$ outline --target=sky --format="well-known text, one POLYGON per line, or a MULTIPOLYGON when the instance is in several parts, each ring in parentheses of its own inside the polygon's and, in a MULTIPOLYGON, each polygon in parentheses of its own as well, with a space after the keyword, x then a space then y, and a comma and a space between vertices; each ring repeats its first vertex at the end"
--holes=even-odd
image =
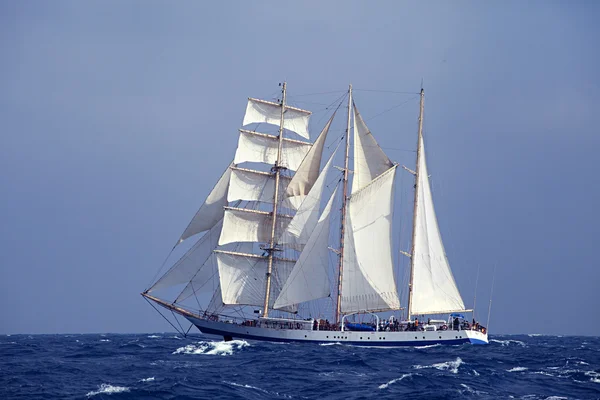
POLYGON ((598 173, 600 89, 600 4, 594 1, 506 1, 496 2, 394 1, 224 2, 108 1, 0 2, 0 304, 0 333, 153 332, 171 329, 138 294, 146 288, 173 245, 232 157, 247 97, 273 98, 286 79, 291 102, 306 108, 320 108, 330 97, 302 95, 343 90, 353 83, 357 105, 383 148, 399 163, 414 166, 414 153, 397 150, 415 147, 418 101, 412 96, 381 91, 418 92, 422 81, 426 92, 425 131, 429 167, 441 232, 456 280, 466 302, 471 303, 478 269, 477 304, 487 309, 493 272, 496 267, 490 328, 492 333, 599 334, 600 268, 597 255, 600 220, 600 187, 598 173))

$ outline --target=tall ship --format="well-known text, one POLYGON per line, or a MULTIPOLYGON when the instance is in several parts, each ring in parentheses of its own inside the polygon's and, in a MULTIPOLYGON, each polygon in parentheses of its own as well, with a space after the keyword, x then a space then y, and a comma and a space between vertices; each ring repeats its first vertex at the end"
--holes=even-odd
POLYGON ((281 342, 343 343, 367 346, 395 346, 452 345, 464 343, 488 344, 488 331, 467 315, 473 311, 466 308, 453 276, 444 248, 435 212, 426 161, 423 136, 424 90, 420 91, 415 170, 391 161, 379 145, 356 107, 351 84, 347 90, 347 113, 338 112, 346 102, 344 97, 313 143, 308 128, 312 112, 287 105, 287 85, 283 82, 280 99, 272 102, 249 97, 234 157, 175 245, 174 251, 187 244, 186 252, 141 295, 156 308, 183 317, 205 334, 220 336, 225 340, 242 339, 281 342), (414 176, 414 199, 412 220, 400 221, 402 225, 413 225, 410 249, 394 249, 394 186, 398 172, 414 176), (402 305, 393 255, 408 258, 410 266, 406 306, 402 305), (339 142, 326 145, 328 134, 336 113, 344 114, 345 133, 339 142), (343 160, 342 165, 333 165, 337 152, 343 160))

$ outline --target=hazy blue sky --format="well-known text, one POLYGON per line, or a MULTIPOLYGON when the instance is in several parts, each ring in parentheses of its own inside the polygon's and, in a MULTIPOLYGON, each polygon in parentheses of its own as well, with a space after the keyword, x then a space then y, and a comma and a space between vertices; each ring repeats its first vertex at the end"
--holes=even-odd
MULTIPOLYGON (((286 78, 292 102, 295 95, 346 89, 350 82, 357 88, 417 92, 423 77, 426 91, 426 138, 437 209, 446 249, 465 300, 470 303, 478 264, 481 268, 478 303, 486 304, 493 265, 498 263, 491 332, 593 334, 600 332, 600 265, 598 258, 600 188, 598 174, 600 91, 600 3, 593 1, 515 1, 347 2, 240 2, 74 1, 32 2, 2 1, 0 11, 0 333, 109 332, 163 331, 170 327, 139 296, 233 154, 247 96, 269 98, 286 78)), ((392 149, 415 146, 417 101, 368 122, 383 147, 392 149)), ((411 97, 406 96, 356 91, 356 101, 366 119, 411 97)), ((402 163, 414 165, 414 154, 390 150, 387 154, 402 163)))

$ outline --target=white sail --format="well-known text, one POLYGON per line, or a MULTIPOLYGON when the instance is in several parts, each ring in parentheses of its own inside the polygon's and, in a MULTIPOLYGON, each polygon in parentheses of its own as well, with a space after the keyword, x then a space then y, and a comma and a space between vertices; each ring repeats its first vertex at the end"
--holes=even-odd
MULTIPOLYGON (((216 240, 215 245, 210 251, 210 255, 202 262, 200 257, 196 257, 190 265, 195 267, 196 272, 176 299, 175 303, 183 302, 191 296, 206 293, 214 293, 218 291, 218 298, 221 299, 220 293, 218 269, 216 257, 213 251, 216 247, 216 240)), ((240 243, 229 247, 233 250, 244 253, 252 252, 252 243, 240 243)), ((217 303, 222 304, 222 299, 217 303)))
POLYGON ((375 178, 391 168, 394 165, 380 147, 366 125, 356 107, 354 105, 354 168, 352 186, 352 193, 355 193, 367 185, 375 178))
MULTIPOLYGON (((240 134, 237 148, 234 160, 235 164, 240 164, 246 162, 255 162, 275 165, 277 160, 278 144, 277 136, 262 134, 244 130, 240 130, 240 134)), ((309 143, 288 139, 284 139, 282 145, 281 164, 287 168, 296 171, 302 162, 312 145, 309 143)))
MULTIPOLYGON (((275 178, 273 174, 265 172, 235 167, 231 167, 232 170, 227 199, 230 203, 239 200, 272 203, 274 196, 275 178)), ((288 177, 282 175, 280 178, 280 188, 284 188, 289 181, 288 177)))
POLYGON ((295 215, 278 241, 286 247, 290 247, 300 251, 307 242, 318 221, 321 201, 327 181, 327 177, 333 164, 333 159, 335 155, 334 151, 309 193, 299 207, 295 215))
POLYGON ((314 230, 313 229, 307 243, 297 262, 296 262, 273 307, 277 309, 298 304, 303 302, 323 298, 329 296, 330 292, 330 283, 328 273, 329 249, 328 245, 330 214, 336 190, 334 190, 314 230))
POLYGON ((464 303, 457 287, 446 256, 440 233, 434 208, 429 181, 422 136, 419 142, 420 152, 418 183, 419 191, 417 195, 414 251, 412 258, 414 271, 413 276, 411 314, 431 314, 449 311, 457 311, 465 309, 464 303))
MULTIPOLYGON (((221 220, 213 227, 194 244, 149 290, 149 292, 166 287, 170 287, 189 282, 193 277, 199 273, 204 273, 210 274, 210 271, 202 271, 202 266, 211 255, 217 245, 223 224, 223 220, 221 220)), ((204 279, 202 274, 197 278, 204 279)))
MULTIPOLYGON (((246 112, 242 125, 246 125, 254 123, 265 123, 279 126, 281 118, 281 104, 252 98, 249 97, 246 112)), ((286 105, 284 113, 284 129, 290 130, 307 139, 309 139, 308 125, 311 112, 286 105)))
POLYGON ((326 140, 328 131, 335 115, 335 112, 325 126, 304 159, 288 185, 285 192, 285 201, 290 204, 288 208, 297 209, 304 199, 304 197, 308 194, 318 178, 319 174, 323 150, 326 140))
MULTIPOLYGON (((266 277, 268 257, 256 256, 242 253, 238 254, 221 252, 217 251, 216 254, 219 272, 221 292, 223 303, 229 305, 246 305, 263 306, 265 297, 266 277)), ((271 300, 271 306, 275 301, 283 284, 279 281, 285 281, 294 265, 293 262, 278 259, 274 261, 274 273, 272 281, 271 300)))
POLYGON ((391 230, 393 203, 393 190, 396 165, 351 196, 347 205, 346 230, 344 245, 341 301, 341 311, 345 313, 363 311, 398 309, 400 304, 393 272, 393 261, 391 247, 392 234, 391 230))
POLYGON ((223 207, 227 205, 227 195, 231 173, 231 169, 228 167, 219 180, 203 204, 197 212, 181 236, 179 242, 180 243, 184 240, 194 235, 210 229, 223 218, 224 211, 223 207))
MULTIPOLYGON (((228 207, 225 211, 223 227, 218 245, 223 245, 235 242, 259 242, 266 243, 270 241, 271 234, 272 218, 271 213, 259 211, 228 207)), ((290 221, 290 217, 280 214, 278 214, 278 221, 283 230, 290 221)))

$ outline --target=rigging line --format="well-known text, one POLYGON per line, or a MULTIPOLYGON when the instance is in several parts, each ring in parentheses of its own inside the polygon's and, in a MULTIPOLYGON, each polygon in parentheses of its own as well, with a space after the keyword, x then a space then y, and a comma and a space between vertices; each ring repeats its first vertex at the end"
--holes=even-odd
POLYGON ((182 333, 178 331, 177 327, 172 324, 160 311, 156 308, 152 302, 145 297, 144 298, 161 316, 175 329, 178 333, 182 333))
POLYGON ((406 94, 419 95, 421 94, 417 92, 397 91, 386 90, 368 89, 355 89, 353 88, 354 91, 373 92, 387 93, 402 94, 406 94))
POLYGON ((297 97, 304 96, 321 95, 325 94, 342 93, 347 93, 347 90, 334 90, 336 91, 319 92, 315 93, 301 94, 292 95, 297 97))
POLYGON ((405 101, 404 102, 394 106, 379 113, 366 119, 364 119, 365 122, 369 121, 379 116, 392 110, 400 107, 407 104, 412 101, 418 98, 420 96, 415 96, 405 101))
POLYGON ((179 243, 179 240, 173 247, 166 257, 161 265, 148 285, 147 289, 144 291, 147 292, 153 287, 152 283, 156 284, 156 280, 165 266, 171 255, 179 243))
MULTIPOLYGON (((181 332, 185 331, 184 330, 181 324, 177 318, 174 312, 172 311, 174 310, 171 310, 172 314, 173 314, 174 318, 177 322, 181 329, 181 332)), ((185 334, 182 333, 184 336, 185 338, 185 334)))
POLYGON ((486 327, 486 328, 489 333, 489 327, 491 311, 492 301, 494 284, 495 280, 495 276, 497 264, 497 260, 496 263, 494 265, 493 276, 492 280, 492 284, 490 294, 490 299, 489 303, 487 320, 486 327))

